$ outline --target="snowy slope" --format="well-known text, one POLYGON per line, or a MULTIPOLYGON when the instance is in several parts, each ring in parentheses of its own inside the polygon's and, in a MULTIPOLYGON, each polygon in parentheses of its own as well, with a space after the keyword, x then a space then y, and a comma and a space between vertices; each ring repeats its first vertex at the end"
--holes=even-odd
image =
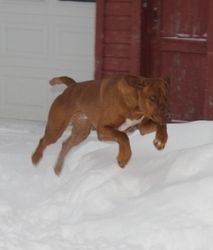
POLYGON ((117 144, 98 142, 95 133, 91 134, 88 140, 69 154, 61 176, 55 176, 52 169, 61 145, 62 140, 48 148, 38 168, 33 167, 30 160, 30 156, 43 132, 44 123, 36 123, 0 120, 0 235, 0 250, 129 250, 213 250, 213 122, 201 121, 183 124, 172 124, 168 125, 169 140, 165 150, 160 152, 156 150, 152 144, 154 133, 141 137, 136 130, 131 136, 131 141, 133 156, 126 169, 119 169, 115 160, 117 153, 117 144))

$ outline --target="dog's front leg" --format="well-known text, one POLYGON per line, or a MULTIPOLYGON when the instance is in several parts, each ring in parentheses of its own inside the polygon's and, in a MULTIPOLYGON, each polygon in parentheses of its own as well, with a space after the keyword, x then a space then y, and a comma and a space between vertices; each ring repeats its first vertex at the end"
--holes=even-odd
POLYGON ((145 135, 146 134, 151 133, 157 130, 157 124, 150 119, 146 117, 144 117, 141 122, 138 126, 138 128, 140 132, 141 135, 145 135))
POLYGON ((102 127, 98 127, 97 132, 99 141, 100 140, 105 140, 116 141, 119 145, 119 152, 117 158, 118 163, 121 168, 125 167, 125 166, 128 162, 131 156, 131 149, 128 136, 123 132, 121 132, 117 130, 112 127, 108 126, 104 126, 102 127))
POLYGON ((154 146, 159 150, 165 149, 164 148, 168 138, 167 130, 167 126, 166 124, 164 125, 157 125, 155 138, 153 142, 154 146))

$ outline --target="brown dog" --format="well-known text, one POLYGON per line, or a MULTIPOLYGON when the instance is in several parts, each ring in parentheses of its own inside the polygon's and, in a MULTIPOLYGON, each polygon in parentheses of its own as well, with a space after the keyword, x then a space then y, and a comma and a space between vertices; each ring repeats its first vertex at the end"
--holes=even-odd
POLYGON ((128 162, 131 156, 131 150, 129 140, 126 132, 131 126, 137 126, 142 135, 151 132, 156 131, 156 135, 153 143, 158 150, 163 149, 167 141, 167 129, 166 125, 167 111, 167 103, 168 81, 162 78, 147 78, 128 75, 118 75, 98 81, 88 81, 80 83, 76 83, 73 79, 66 77, 59 77, 53 78, 50 82, 51 85, 59 84, 63 83, 68 86, 61 95, 56 98, 51 107, 49 113, 48 120, 44 136, 41 139, 32 157, 32 162, 36 165, 42 157, 44 149, 49 145, 56 142, 70 123, 72 123, 72 133, 63 144, 54 169, 56 174, 60 175, 65 157, 72 147, 86 139, 90 132, 92 127, 96 128, 99 140, 109 140, 116 141, 119 146, 119 151, 117 160, 120 167, 124 167, 128 162))

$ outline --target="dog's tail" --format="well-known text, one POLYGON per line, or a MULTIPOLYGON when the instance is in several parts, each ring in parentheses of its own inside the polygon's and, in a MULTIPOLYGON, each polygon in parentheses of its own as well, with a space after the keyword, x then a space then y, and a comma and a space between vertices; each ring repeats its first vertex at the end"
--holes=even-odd
POLYGON ((61 77, 56 77, 52 79, 49 81, 50 85, 55 86, 53 85, 64 84, 67 86, 70 86, 76 84, 76 81, 73 79, 69 77, 65 76, 59 76, 61 77))

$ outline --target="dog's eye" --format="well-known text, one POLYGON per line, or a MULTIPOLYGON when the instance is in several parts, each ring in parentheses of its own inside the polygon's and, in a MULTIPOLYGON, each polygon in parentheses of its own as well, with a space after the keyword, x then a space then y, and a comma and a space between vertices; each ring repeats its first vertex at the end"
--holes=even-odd
POLYGON ((158 103, 157 102, 157 97, 155 96, 149 96, 149 100, 152 102, 158 103))

